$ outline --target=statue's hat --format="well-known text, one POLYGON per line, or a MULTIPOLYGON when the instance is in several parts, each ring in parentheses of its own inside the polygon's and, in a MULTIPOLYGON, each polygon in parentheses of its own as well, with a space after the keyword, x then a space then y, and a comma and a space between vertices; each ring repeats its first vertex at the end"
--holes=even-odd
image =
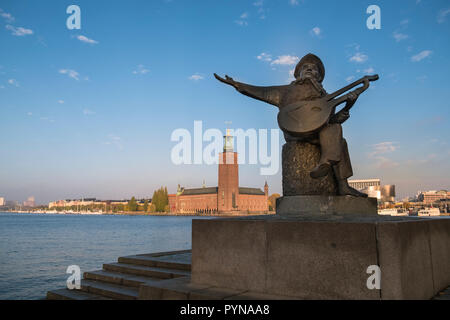
POLYGON ((297 78, 300 76, 300 71, 303 64, 308 63, 312 63, 316 65, 317 65, 319 72, 320 75, 319 82, 322 82, 324 78, 325 74, 325 68, 320 58, 317 56, 311 53, 309 53, 302 58, 297 65, 294 72, 294 77, 297 78))

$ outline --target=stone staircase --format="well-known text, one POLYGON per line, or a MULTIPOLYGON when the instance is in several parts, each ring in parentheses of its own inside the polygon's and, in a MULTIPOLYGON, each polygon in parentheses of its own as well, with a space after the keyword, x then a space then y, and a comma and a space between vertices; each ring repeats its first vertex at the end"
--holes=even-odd
POLYGON ((47 299, 54 300, 108 300, 112 299, 123 300, 134 300, 139 299, 140 286, 159 288, 164 281, 177 278, 185 278, 190 280, 191 256, 190 250, 183 251, 167 252, 120 257, 117 263, 110 263, 104 264, 102 270, 84 272, 80 290, 70 290, 66 288, 47 292, 47 299))

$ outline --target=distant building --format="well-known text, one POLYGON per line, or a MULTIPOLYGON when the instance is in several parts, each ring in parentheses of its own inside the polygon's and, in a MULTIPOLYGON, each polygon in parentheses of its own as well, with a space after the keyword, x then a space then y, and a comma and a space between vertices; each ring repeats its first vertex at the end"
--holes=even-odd
MULTIPOLYGON (((60 200, 49 202, 49 208, 64 208, 81 206, 98 205, 104 205, 102 206, 111 205, 127 205, 129 201, 127 200, 99 200, 95 198, 86 198, 82 199, 72 199, 60 200)), ((151 204, 151 199, 137 199, 136 198, 136 202, 141 205, 145 203, 146 200, 151 204)))
POLYGON ((348 184, 353 188, 358 190, 362 190, 371 186, 380 187, 381 183, 380 179, 363 179, 359 180, 348 180, 348 184))
POLYGON ((0 206, 5 206, 6 205, 5 198, 1 197, 0 198, 0 206))
POLYGON ((446 190, 441 190, 439 191, 434 190, 423 192, 422 192, 416 197, 425 204, 430 204, 441 201, 442 200, 450 199, 450 193, 446 190))
POLYGON ((14 200, 6 200, 5 202, 5 206, 9 207, 10 208, 15 208, 19 206, 19 205, 18 201, 14 200))
POLYGON ((24 201, 23 205, 26 207, 34 207, 35 205, 35 200, 34 196, 29 197, 26 201, 24 201))
POLYGON ((268 211, 268 186, 266 182, 264 186, 264 191, 258 188, 239 187, 238 162, 238 153, 233 151, 233 137, 229 135, 229 130, 224 137, 224 152, 219 154, 218 179, 218 187, 206 187, 191 189, 186 189, 179 186, 176 194, 169 194, 169 208, 170 212, 179 213, 211 213, 256 212, 260 213, 268 211))
POLYGON ((395 203, 395 185, 381 185, 381 179, 362 179, 360 180, 348 180, 349 185, 354 188, 364 193, 368 194, 369 197, 377 198, 379 203, 395 203))

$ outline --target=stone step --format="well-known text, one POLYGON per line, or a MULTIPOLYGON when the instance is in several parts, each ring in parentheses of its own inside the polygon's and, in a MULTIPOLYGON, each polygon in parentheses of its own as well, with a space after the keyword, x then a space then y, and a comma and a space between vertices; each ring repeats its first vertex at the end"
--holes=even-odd
POLYGON ((81 290, 88 293, 119 300, 134 300, 138 298, 139 293, 139 289, 135 287, 120 285, 98 281, 88 280, 83 279, 81 282, 81 290))
POLYGON ((160 267, 151 267, 143 265, 139 265, 123 263, 109 263, 103 265, 103 269, 107 271, 124 273, 129 274, 140 276, 144 276, 154 278, 164 279, 168 279, 186 276, 190 276, 190 272, 185 270, 164 268, 160 267))
POLYGON ((153 281, 158 281, 162 280, 157 278, 146 276, 141 276, 132 274, 117 272, 106 270, 98 270, 96 271, 84 272, 84 279, 114 284, 129 287, 139 287, 140 284, 153 281))
POLYGON ((47 293, 47 300, 112 300, 109 298, 105 297, 94 294, 89 293, 79 290, 71 290, 64 288, 66 289, 61 289, 49 291, 47 293))
POLYGON ((144 300, 222 300, 242 293, 245 291, 225 288, 211 287, 213 286, 191 283, 190 277, 183 277, 181 278, 169 279, 154 283, 145 283, 140 286, 139 299, 144 300))
POLYGON ((181 253, 178 253, 162 255, 134 255, 122 257, 118 257, 118 262, 127 264, 140 265, 151 267, 165 268, 181 270, 190 271, 191 269, 191 256, 190 252, 185 252, 181 253))

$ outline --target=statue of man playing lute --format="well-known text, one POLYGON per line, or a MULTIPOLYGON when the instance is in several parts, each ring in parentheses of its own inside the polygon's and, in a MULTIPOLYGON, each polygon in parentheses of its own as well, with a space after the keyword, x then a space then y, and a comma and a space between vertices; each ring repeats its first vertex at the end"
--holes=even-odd
POLYGON ((348 184, 347 179, 353 175, 347 144, 343 137, 341 124, 349 118, 349 110, 354 105, 360 94, 369 87, 369 81, 378 80, 378 75, 364 77, 331 94, 327 93, 321 85, 325 75, 325 68, 320 58, 312 54, 307 54, 298 63, 294 72, 295 81, 288 85, 276 86, 255 86, 235 81, 230 77, 223 78, 215 74, 214 75, 218 80, 232 86, 240 93, 279 107, 278 123, 284 134, 286 142, 295 141, 301 141, 319 145, 321 153, 319 163, 310 173, 311 178, 317 179, 326 176, 332 170, 336 178, 339 195, 348 195, 362 197, 368 196, 352 188, 348 184), (341 94, 362 83, 362 86, 344 95, 341 94), (336 107, 344 102, 347 104, 336 114, 336 107))

